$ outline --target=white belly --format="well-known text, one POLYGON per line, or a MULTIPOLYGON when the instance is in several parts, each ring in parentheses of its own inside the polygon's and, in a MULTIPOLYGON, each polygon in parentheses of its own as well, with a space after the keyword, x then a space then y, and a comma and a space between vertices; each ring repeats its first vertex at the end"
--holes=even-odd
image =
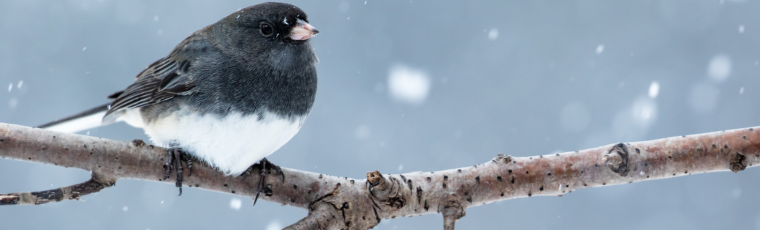
POLYGON ((155 144, 164 147, 169 147, 169 143, 178 143, 180 148, 224 172, 233 175, 238 175, 244 172, 248 167, 273 153, 287 142, 298 132, 307 116, 298 118, 286 119, 268 111, 260 121, 258 115, 242 115, 242 113, 231 113, 224 118, 210 114, 202 116, 194 114, 184 114, 180 117, 175 114, 144 125, 145 132, 155 144))

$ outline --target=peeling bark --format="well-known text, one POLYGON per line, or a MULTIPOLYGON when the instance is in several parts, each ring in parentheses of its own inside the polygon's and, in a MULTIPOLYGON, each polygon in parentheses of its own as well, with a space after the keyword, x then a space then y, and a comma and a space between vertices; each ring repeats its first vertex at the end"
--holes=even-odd
MULTIPOLYGON (((531 157, 515 157, 499 155, 490 161, 475 166, 432 172, 420 172, 384 175, 376 171, 367 174, 367 180, 330 176, 281 167, 284 176, 268 176, 264 184, 268 191, 260 199, 309 210, 309 215, 285 229, 366 229, 374 227, 383 219, 437 213, 444 215, 444 229, 453 229, 455 221, 464 216, 466 208, 503 200, 534 196, 559 196, 581 188, 613 185, 717 171, 729 171, 739 172, 760 162, 760 132, 753 128, 735 130, 631 143, 620 143, 579 151, 531 157)), ((0 194, 0 205, 17 204, 37 204, 78 198, 110 186, 118 179, 139 179, 175 183, 173 178, 162 181, 165 149, 146 145, 142 141, 124 142, 44 130, 0 123, 0 157, 77 168, 93 171, 93 179, 82 184, 35 193, 0 194)), ((244 179, 226 176, 201 162, 193 165, 193 175, 184 177, 186 186, 253 197, 256 193, 259 177, 251 177, 244 179)))

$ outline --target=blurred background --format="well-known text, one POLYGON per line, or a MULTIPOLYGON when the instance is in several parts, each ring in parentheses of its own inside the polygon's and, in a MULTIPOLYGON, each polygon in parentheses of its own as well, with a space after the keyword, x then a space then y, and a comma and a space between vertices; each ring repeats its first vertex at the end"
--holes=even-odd
MULTIPOLYGON (((291 1, 309 14, 311 24, 322 32, 311 41, 320 59, 318 97, 309 119, 298 135, 268 159, 280 166, 362 179, 367 171, 379 170, 384 173, 443 170, 486 162, 501 153, 518 157, 577 150, 619 142, 630 142, 760 125, 760 2, 752 0, 524 1, 355 1, 291 1)), ((257 1, 37 0, 1 0, 0 5, 0 122, 36 126, 107 102, 106 96, 127 86, 143 68, 162 57, 189 34, 257 1)), ((457 223, 457 229, 760 229, 760 169, 754 168, 738 173, 723 172, 576 191, 563 197, 536 197, 506 201, 468 209, 466 216, 457 223)), ((123 179, 115 186, 76 202, 71 201, 35 206, 0 206, 0 229, 280 229, 307 215, 305 210, 262 201, 252 208, 252 198, 188 188, 180 198, 174 185, 123 179)), ((82 182, 90 178, 87 171, 0 159, 0 193, 44 190, 82 182)), ((383 220, 375 229, 442 229, 441 215, 383 220)), ((120 140, 147 139, 141 130, 120 123, 83 132, 88 135, 120 140)))

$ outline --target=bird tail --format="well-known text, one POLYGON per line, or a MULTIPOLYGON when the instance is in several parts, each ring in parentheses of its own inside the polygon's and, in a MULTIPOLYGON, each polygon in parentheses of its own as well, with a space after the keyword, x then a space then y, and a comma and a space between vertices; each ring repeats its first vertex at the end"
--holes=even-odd
POLYGON ((38 126, 40 128, 55 131, 73 133, 97 127, 102 125, 103 118, 108 110, 108 104, 106 104, 81 112, 81 113, 51 122, 38 126))

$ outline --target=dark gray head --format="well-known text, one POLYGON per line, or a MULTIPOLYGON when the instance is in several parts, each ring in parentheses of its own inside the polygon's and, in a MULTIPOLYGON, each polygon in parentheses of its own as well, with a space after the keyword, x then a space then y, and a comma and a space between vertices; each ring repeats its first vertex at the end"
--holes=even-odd
MULTIPOLYGON (((241 9, 207 28, 211 42, 222 49, 221 51, 230 55, 244 57, 250 61, 260 61, 267 60, 268 64, 283 68, 313 64, 316 58, 309 43, 309 38, 315 36, 319 31, 309 24, 307 15, 299 8, 290 4, 269 2, 259 4, 241 9)), ((256 63, 259 65, 264 63, 256 63)))

